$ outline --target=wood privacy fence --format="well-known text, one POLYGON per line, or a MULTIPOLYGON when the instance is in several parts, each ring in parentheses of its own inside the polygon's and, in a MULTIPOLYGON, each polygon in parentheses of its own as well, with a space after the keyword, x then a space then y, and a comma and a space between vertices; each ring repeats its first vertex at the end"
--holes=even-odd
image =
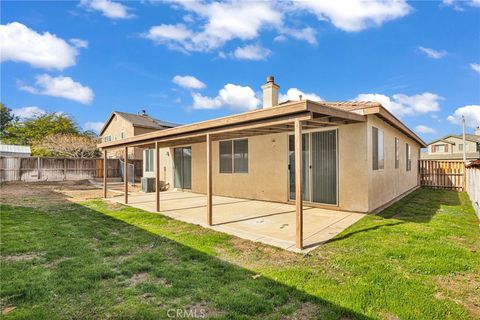
POLYGON ((464 191, 466 183, 465 168, 463 161, 449 161, 427 160, 419 160, 419 173, 420 185, 426 187, 464 191))
POLYGON ((480 218, 480 161, 477 161, 477 164, 473 165, 467 166, 466 171, 466 179, 467 177, 466 189, 473 206, 479 218, 480 218))
MULTIPOLYGON (((57 181, 90 179, 103 177, 103 159, 83 159, 61 158, 21 157, 0 157, 0 182, 17 181, 25 181, 29 182, 38 181, 57 181)), ((107 159, 107 177, 112 178, 118 178, 123 176, 119 159, 107 159)), ((141 177, 142 173, 142 160, 133 160, 136 176, 141 177)))

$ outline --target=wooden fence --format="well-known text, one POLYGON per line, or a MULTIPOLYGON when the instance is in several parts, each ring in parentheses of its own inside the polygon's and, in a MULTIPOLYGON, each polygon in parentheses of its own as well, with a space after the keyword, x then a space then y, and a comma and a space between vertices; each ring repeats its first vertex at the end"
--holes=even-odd
POLYGON ((480 218, 480 161, 475 161, 477 162, 466 167, 466 179, 467 177, 466 190, 478 217, 480 218))
POLYGON ((464 191, 466 183, 465 168, 463 161, 449 161, 427 160, 419 160, 419 173, 420 185, 426 187, 464 191))
MULTIPOLYGON (((0 157, 0 183, 12 181, 25 181, 29 182, 36 181, 57 181, 90 179, 103 177, 103 159, 78 159, 64 158, 18 157, 0 157)), ((119 159, 107 159, 107 177, 112 178, 122 177, 122 172, 120 169, 120 163, 119 159)), ((133 160, 135 171, 135 176, 142 177, 142 160, 133 160)))

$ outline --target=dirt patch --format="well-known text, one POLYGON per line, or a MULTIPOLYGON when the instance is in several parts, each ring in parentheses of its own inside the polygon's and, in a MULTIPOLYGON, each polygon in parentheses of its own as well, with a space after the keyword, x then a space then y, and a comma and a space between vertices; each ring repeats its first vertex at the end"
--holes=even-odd
POLYGON ((155 277, 150 276, 149 273, 145 272, 140 272, 142 273, 137 273, 135 274, 129 279, 127 281, 129 287, 133 287, 139 284, 144 283, 152 283, 156 285, 159 285, 165 288, 171 288, 172 286, 166 279, 155 277))
POLYGON ((310 302, 302 302, 299 309, 298 308, 294 314, 293 313, 292 319, 297 319, 301 320, 305 319, 305 320, 309 319, 313 319, 318 312, 318 307, 314 304, 310 302))
POLYGON ((31 254, 13 255, 5 255, 1 256, 1 259, 5 261, 19 262, 20 261, 30 261, 36 259, 41 258, 42 255, 37 253, 29 253, 31 254))
POLYGON ((472 315, 477 318, 480 317, 480 272, 475 273, 465 273, 438 277, 437 282, 437 288, 439 291, 435 294, 436 298, 441 300, 445 299, 449 299, 462 306, 472 315))
POLYGON ((223 316, 226 313, 224 312, 216 309, 203 302, 199 302, 192 304, 187 307, 188 316, 192 317, 193 318, 215 318, 223 316))

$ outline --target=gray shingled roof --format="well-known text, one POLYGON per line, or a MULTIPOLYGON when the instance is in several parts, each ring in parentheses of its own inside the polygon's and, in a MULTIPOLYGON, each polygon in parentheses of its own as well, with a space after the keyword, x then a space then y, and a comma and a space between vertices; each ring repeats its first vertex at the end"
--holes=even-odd
POLYGON ((116 111, 113 112, 122 117, 128 121, 134 126, 149 128, 159 129, 170 128, 174 127, 179 126, 179 124, 167 122, 165 121, 159 120, 145 114, 134 114, 116 111))
MULTIPOLYGON (((439 141, 444 140, 450 137, 454 137, 459 139, 463 139, 463 138, 461 134, 455 135, 456 134, 451 134, 435 140, 434 140, 428 143, 428 145, 439 141)), ((467 141, 476 142, 480 142, 480 136, 478 135, 471 134, 467 134, 466 133, 465 138, 467 141)))
POLYGON ((159 130, 163 129, 172 128, 181 125, 179 124, 159 120, 145 114, 134 114, 123 112, 117 111, 113 111, 105 123, 99 134, 101 135, 104 131, 112 119, 114 115, 120 116, 129 122, 135 127, 139 127, 155 129, 159 129, 159 130))

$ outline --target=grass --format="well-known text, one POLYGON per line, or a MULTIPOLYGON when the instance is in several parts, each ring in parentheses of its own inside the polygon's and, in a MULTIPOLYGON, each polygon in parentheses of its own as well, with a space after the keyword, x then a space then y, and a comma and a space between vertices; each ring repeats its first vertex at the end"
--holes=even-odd
POLYGON ((134 208, 108 204, 100 200, 91 200, 80 203, 69 202, 56 195, 55 201, 45 201, 45 196, 28 196, 28 207, 18 199, 1 205, 1 289, 0 296, 2 307, 15 306, 7 317, 44 319, 67 318, 167 318, 179 312, 178 317, 188 316, 242 319, 372 319, 472 319, 480 317, 480 237, 478 222, 466 194, 447 191, 420 189, 378 215, 367 216, 325 245, 304 256, 250 242, 134 208))

